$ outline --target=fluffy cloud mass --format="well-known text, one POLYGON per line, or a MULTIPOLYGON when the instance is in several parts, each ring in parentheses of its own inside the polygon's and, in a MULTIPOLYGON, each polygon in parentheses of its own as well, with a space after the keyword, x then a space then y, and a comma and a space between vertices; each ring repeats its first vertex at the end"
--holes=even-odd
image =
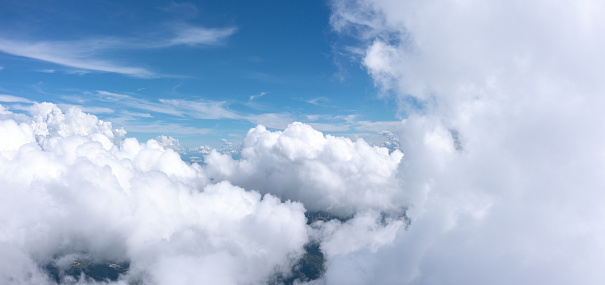
MULTIPOLYGON (((3 108, 0 114, 0 182, 3 186, 0 192, 0 253, 3 257, 0 266, 0 284, 42 284, 55 282, 42 268, 49 264, 64 270, 69 269, 74 261, 89 259, 96 261, 128 262, 131 268, 115 282, 122 284, 141 282, 152 284, 187 284, 196 283, 221 284, 262 284, 275 274, 289 271, 291 266, 303 253, 303 245, 309 240, 303 205, 293 202, 282 202, 276 197, 242 189, 227 182, 209 183, 200 166, 183 162, 177 153, 163 147, 155 139, 142 144, 131 138, 121 139, 123 132, 112 130, 111 124, 73 108, 64 113, 54 105, 46 103, 32 106, 31 117, 13 114, 3 108)), ((69 283, 77 281, 71 276, 62 276, 61 282, 69 283)))
POLYGON ((99 283, 88 276, 68 274, 80 262, 113 262, 114 268, 129 265, 113 284, 274 284, 279 282, 321 284, 604 284, 605 188, 605 95, 605 60, 600 51, 605 50, 605 5, 596 1, 481 1, 333 0, 331 25, 338 34, 354 38, 356 46, 347 46, 382 92, 398 102, 403 118, 398 151, 372 146, 363 141, 325 135, 301 123, 292 123, 282 131, 271 131, 260 125, 250 130, 243 142, 240 160, 212 150, 201 165, 184 162, 173 149, 179 145, 167 136, 141 143, 97 118, 74 108, 63 112, 51 103, 34 104, 29 115, 13 113, 0 106, 0 257, 0 284, 99 283), (291 270, 297 271, 314 245, 321 250, 324 269, 316 280, 288 280, 291 270))
POLYGON ((603 187, 605 183, 604 130, 599 124, 605 120, 604 83, 598 76, 605 72, 601 51, 604 47, 605 20, 598 16, 605 8, 601 2, 589 1, 420 1, 333 1, 332 25, 336 31, 357 38, 363 51, 361 62, 378 87, 396 96, 406 114, 401 141, 405 156, 399 168, 402 188, 411 203, 407 213, 413 222, 406 231, 399 231, 392 244, 373 251, 362 250, 331 260, 324 281, 329 284, 599 284, 605 280, 605 275, 597 267, 605 261, 605 249, 601 241, 605 231, 602 221, 605 217, 603 187), (450 147, 453 138, 457 147, 450 147))
POLYGON ((109 264, 122 271, 112 282, 118 284, 183 284, 200 283, 223 284, 263 284, 281 282, 291 275, 309 243, 321 245, 325 258, 344 255, 365 248, 374 250, 393 241, 396 232, 406 226, 405 199, 397 187, 397 169, 403 153, 369 145, 361 139, 355 142, 345 138, 326 136, 304 124, 293 123, 282 132, 272 132, 261 126, 251 129, 245 140, 241 160, 236 160, 215 151, 209 154, 204 165, 185 163, 171 147, 175 140, 164 137, 142 143, 133 138, 125 138, 125 131, 112 129, 112 124, 74 108, 64 112, 51 102, 31 106, 29 116, 0 109, 0 175, 0 252, 4 258, 0 268, 0 282, 14 284, 95 283, 90 271, 77 275, 72 272, 84 263, 91 267, 97 264, 109 264), (308 226, 305 215, 307 209, 320 218, 308 226))
POLYGON ((307 125, 299 123, 292 123, 282 132, 271 132, 260 126, 250 130, 243 143, 240 160, 233 160, 230 156, 213 152, 206 158, 207 172, 211 179, 226 180, 248 189, 252 189, 265 193, 273 193, 283 198, 302 202, 311 211, 325 211, 341 217, 351 216, 360 211, 371 209, 385 211, 402 211, 405 204, 404 196, 397 186, 396 173, 403 154, 398 149, 390 153, 386 148, 371 146, 361 139, 354 142, 347 138, 330 136, 326 136, 307 125))

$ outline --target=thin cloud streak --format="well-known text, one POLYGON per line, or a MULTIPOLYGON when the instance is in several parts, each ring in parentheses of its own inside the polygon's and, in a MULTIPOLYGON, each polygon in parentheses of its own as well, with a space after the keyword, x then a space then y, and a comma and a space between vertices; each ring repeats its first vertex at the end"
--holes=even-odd
POLYGON ((80 46, 77 42, 31 42, 12 40, 2 38, 0 41, 0 51, 12 55, 25 57, 57 64, 73 68, 82 69, 90 71, 117 73, 130 76, 142 78, 149 78, 158 77, 155 73, 144 68, 118 65, 110 61, 95 57, 96 50, 85 48, 90 44, 86 43, 80 46))
POLYGON ((249 101, 252 101, 259 98, 264 96, 268 94, 268 92, 260 92, 259 94, 255 95, 251 95, 249 99, 249 101))
POLYGON ((200 119, 241 119, 242 116, 232 111, 225 107, 226 102, 222 101, 194 101, 178 99, 160 99, 159 101, 164 105, 171 106, 179 110, 188 116, 200 119))
POLYGON ((178 45, 194 46, 205 45, 216 45, 222 43, 227 38, 236 32, 237 28, 233 27, 227 28, 221 28, 217 29, 198 27, 187 25, 181 25, 175 30, 176 34, 175 37, 164 42, 157 47, 168 47, 178 45))
POLYGON ((214 130, 206 128, 199 128, 164 122, 142 122, 138 120, 138 116, 128 114, 124 116, 110 118, 115 125, 123 128, 129 133, 150 133, 157 134, 155 133, 178 135, 202 135, 211 133, 214 130))
POLYGON ((9 103, 32 103, 32 101, 28 99, 21 97, 14 96, 12 95, 0 94, 0 102, 9 103))
POLYGON ((113 102, 141 110, 145 110, 153 112, 166 114, 176 116, 182 117, 183 113, 175 108, 174 107, 163 104, 151 102, 147 100, 133 97, 133 96, 122 94, 99 90, 97 90, 96 93, 100 98, 100 100, 108 102, 113 102))
POLYGON ((107 37, 91 39, 68 41, 30 41, 0 38, 0 51, 9 54, 53 63, 77 69, 81 72, 91 71, 116 73, 139 78, 155 78, 164 76, 143 67, 123 65, 103 56, 103 51, 114 50, 130 50, 167 48, 180 45, 195 47, 205 45, 218 45, 238 30, 234 27, 222 28, 209 28, 199 27, 183 24, 170 25, 169 32, 171 36, 160 38, 129 38, 107 37))
POLYGON ((113 109, 102 107, 93 107, 95 106, 89 107, 80 105, 66 104, 57 104, 58 107, 62 110, 66 110, 70 108, 74 108, 81 109, 83 112, 95 114, 111 114, 115 112, 113 109))
POLYGON ((245 120, 255 124, 261 124, 270 128, 283 129, 290 123, 297 120, 289 113, 274 113, 252 114, 246 114, 232 110, 228 107, 228 103, 224 101, 198 100, 168 99, 158 99, 159 103, 154 102, 129 95, 97 90, 96 94, 102 101, 115 103, 140 110, 170 115, 184 118, 188 118, 208 120, 219 120, 223 119, 240 120, 245 120))

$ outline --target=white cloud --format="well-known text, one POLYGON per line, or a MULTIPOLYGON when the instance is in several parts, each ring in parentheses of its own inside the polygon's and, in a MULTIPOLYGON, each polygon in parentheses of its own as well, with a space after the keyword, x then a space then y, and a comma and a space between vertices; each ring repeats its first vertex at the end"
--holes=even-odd
POLYGON ((150 118, 154 117, 151 114, 147 113, 132 112, 128 111, 121 111, 121 114, 128 116, 135 117, 150 118))
MULTIPOLYGON (((602 52, 605 42, 599 35, 605 32, 605 20, 595 15, 605 10, 603 4, 592 1, 545 2, 539 1, 464 1, 363 1, 332 1, 332 24, 336 31, 356 36, 364 53, 362 63, 379 88, 397 94, 402 110, 409 114, 403 125, 401 143, 405 156, 398 169, 403 191, 411 203, 407 213, 413 221, 406 231, 399 231, 392 242, 373 251, 364 248, 329 259, 324 282, 330 284, 522 284, 530 283, 599 284, 605 280, 605 275, 598 268, 604 261, 605 252, 599 240, 605 233, 602 223, 605 213, 599 202, 605 199, 601 190, 605 184, 603 150, 605 135, 596 122, 604 121, 605 101, 602 97, 605 87, 597 75, 605 73, 602 52), (463 150, 457 150, 453 145, 452 129, 458 131, 463 150), (423 104, 423 109, 405 104, 409 95, 423 104)), ((339 244, 324 243, 326 251, 335 250, 339 244)))
POLYGON ((264 96, 268 94, 268 92, 260 92, 259 94, 255 95, 251 95, 249 99, 249 101, 252 101, 259 98, 264 96))
MULTIPOLYGON (((358 37, 364 66, 379 88, 394 93, 408 117, 402 122, 346 122, 362 130, 374 131, 401 125, 400 143, 405 155, 359 141, 324 135, 305 124, 293 123, 282 132, 272 132, 259 125, 245 137, 239 161, 212 150, 202 165, 184 163, 177 154, 154 139, 142 144, 113 129, 111 124, 72 108, 64 113, 51 104, 35 104, 29 116, 13 114, 0 107, 0 213, 0 255, 10 257, 10 263, 0 261, 0 279, 44 284, 47 280, 40 267, 53 260, 60 263, 78 254, 97 258, 130 261, 131 269, 121 282, 143 279, 145 283, 186 284, 196 282, 219 284, 263 283, 277 271, 289 268, 309 237, 319 243, 327 259, 325 276, 318 284, 599 284, 604 282, 605 251, 601 241, 605 233, 602 189, 605 184, 605 132, 600 125, 605 119, 605 85, 602 81, 605 19, 599 16, 605 7, 597 2, 490 1, 332 1, 333 14, 331 22, 336 31, 358 37), (305 227, 304 208, 352 219, 345 221, 321 221, 305 227), (457 131, 462 150, 456 147, 452 130, 457 131), (410 96, 423 107, 405 105, 410 96)), ((203 117, 264 120, 278 127, 289 114, 242 115, 228 109, 227 103, 200 101, 149 102, 133 96, 99 91, 101 98, 143 110, 185 117, 201 110, 203 117)))
POLYGON ((164 105, 172 106, 192 117, 202 119, 238 119, 242 117, 226 107, 226 102, 214 101, 206 101, 200 100, 196 101, 176 99, 160 99, 159 101, 164 105))
MULTIPOLYGON (((100 261, 130 262, 130 269, 115 284, 141 282, 148 284, 189 284, 197 282, 212 284, 262 284, 278 272, 288 271, 292 264, 301 254, 308 237, 303 207, 300 203, 282 202, 276 197, 242 189, 227 182, 210 183, 200 166, 183 162, 173 150, 165 148, 154 139, 142 144, 132 138, 120 139, 124 132, 113 130, 111 124, 73 108, 64 113, 50 103, 33 105, 29 118, 3 111, 0 124, 0 181, 3 186, 0 192, 0 252, 4 258, 0 262, 0 283, 22 283, 51 284, 49 276, 41 268, 53 262, 60 268, 67 269, 73 261, 84 258, 100 261)), ((64 277, 64 283, 72 277, 64 277)))
POLYGON ((41 69, 37 70, 37 71, 45 73, 56 73, 56 70, 54 69, 41 69))
POLYGON ((90 43, 82 42, 30 42, 6 39, 0 39, 0 51, 9 54, 26 57, 74 68, 94 71, 118 73, 142 78, 157 77, 154 73, 144 68, 121 65, 110 61, 92 56, 91 53, 95 53, 95 49, 90 43))
MULTIPOLYGON (((146 68, 119 63, 103 54, 107 51, 137 49, 166 48, 178 45, 196 46, 203 45, 217 45, 236 32, 237 28, 207 28, 181 24, 170 25, 166 32, 169 35, 159 38, 121 38, 109 37, 68 41, 30 41, 5 38, 0 38, 0 52, 49 62, 77 69, 77 73, 82 72, 86 73, 92 71, 117 73, 140 78, 154 78, 162 76, 157 73, 146 68)), ((41 72, 55 72, 47 69, 41 72)))
POLYGON ((292 115, 288 113, 265 113, 263 114, 252 114, 243 116, 243 118, 249 121, 254 124, 260 124, 270 128, 279 129, 283 129, 287 127, 290 123, 295 121, 292 115))
POLYGON ((315 129, 320 131, 329 132, 344 132, 350 130, 350 126, 342 124, 341 125, 337 124, 321 123, 309 123, 307 124, 311 126, 315 129))
POLYGON ((159 43, 158 46, 163 47, 167 47, 177 45, 197 46, 198 45, 216 45, 221 43, 238 30, 234 27, 217 29, 198 27, 187 25, 177 25, 174 30, 175 34, 174 37, 163 43, 159 43))
POLYGON ((377 132, 390 131, 399 132, 403 126, 402 121, 373 121, 375 122, 369 121, 357 121, 355 124, 355 131, 366 131, 377 132))
POLYGON ((323 103, 328 101, 328 99, 324 97, 320 97, 316 98, 306 101, 307 103, 315 105, 321 105, 323 103))
POLYGON ((156 102, 136 97, 132 95, 123 94, 99 90, 94 91, 101 101, 112 102, 136 109, 166 114, 175 116, 202 119, 245 119, 255 123, 260 123, 265 122, 272 126, 278 121, 281 124, 287 124, 288 120, 284 122, 285 116, 279 114, 244 115, 236 112, 230 109, 225 101, 198 100, 170 99, 160 99, 156 102))
POLYGON ((111 120, 114 124, 120 126, 129 132, 139 133, 158 134, 188 135, 208 134, 212 132, 212 129, 187 126, 182 124, 170 123, 162 121, 151 121, 141 120, 139 116, 135 116, 127 114, 122 116, 112 117, 111 120))
POLYGON ((177 116, 183 116, 183 111, 179 110, 173 106, 165 104, 154 102, 144 99, 138 98, 134 96, 125 94, 121 94, 107 91, 98 90, 94 92, 99 97, 101 101, 112 102, 141 110, 149 111, 177 116))
POLYGON ((397 187, 396 174, 397 167, 403 155, 399 150, 389 154, 386 148, 372 147, 362 140, 354 142, 347 138, 326 136, 307 125, 299 123, 292 123, 282 132, 271 132, 260 126, 250 130, 243 143, 240 160, 234 160, 229 156, 213 152, 206 159, 206 169, 210 177, 220 180, 224 179, 247 189, 254 189, 264 193, 272 193, 283 198, 302 202, 310 211, 326 211, 342 217, 350 216, 361 210, 374 209, 388 211, 400 211, 405 205, 404 197, 397 187))
POLYGON ((87 107, 79 105, 67 104, 57 104, 57 105, 60 109, 65 110, 72 108, 77 108, 85 112, 95 114, 111 114, 115 112, 113 109, 102 107, 87 107))
POLYGON ((181 17, 187 19, 191 19, 196 17, 198 13, 198 10, 195 4, 186 2, 180 3, 175 2, 171 2, 169 5, 161 9, 178 17, 181 17))
POLYGON ((179 141, 179 140, 169 136, 162 135, 155 138, 155 140, 159 143, 165 148, 170 148, 175 150, 175 151, 182 148, 182 146, 179 141))
POLYGON ((0 94, 0 102, 9 103, 32 103, 32 101, 28 99, 21 97, 14 96, 12 95, 0 94))
MULTIPOLYGON (((279 273, 286 274, 302 253, 303 245, 310 239, 322 243, 322 250, 329 261, 366 249, 375 251, 392 242, 407 223, 402 214, 408 202, 399 190, 397 172, 402 156, 401 152, 370 146, 362 140, 354 142, 346 138, 326 136, 307 125, 294 123, 282 132, 269 132, 262 125, 250 130, 242 147, 242 160, 233 160, 230 155, 211 150, 202 166, 183 162, 174 150, 183 150, 178 140, 164 135, 143 144, 132 138, 124 138, 125 132, 76 108, 63 112, 54 104, 42 103, 29 107, 30 116, 14 114, 0 107, 0 130, 5 136, 0 137, 0 181, 5 187, 0 196, 0 252, 13 258, 12 265, 0 264, 0 280, 50 282, 48 272, 39 269, 50 263, 67 270, 74 260, 91 259, 95 261, 130 262, 130 269, 116 282, 129 282, 186 284, 201 281, 216 284, 264 283, 279 273), (343 217, 352 217, 347 221, 319 221, 308 227, 304 215, 306 209, 343 217)), ((75 282, 74 277, 64 276, 62 282, 75 282)), ((234 145, 224 140, 227 152, 234 145)), ((202 147, 198 152, 210 150, 202 147)))

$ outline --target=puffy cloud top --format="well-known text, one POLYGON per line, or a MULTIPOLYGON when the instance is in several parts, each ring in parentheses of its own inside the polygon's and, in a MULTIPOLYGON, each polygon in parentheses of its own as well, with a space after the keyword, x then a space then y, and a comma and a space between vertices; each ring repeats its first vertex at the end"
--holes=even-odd
POLYGON ((386 211, 401 211, 405 205, 404 196, 397 186, 397 168, 403 156, 402 151, 396 150, 389 154, 388 148, 372 146, 361 139, 354 142, 347 138, 324 135, 307 125, 300 123, 292 123, 283 131, 268 131, 264 126, 258 126, 249 131, 243 143, 240 160, 233 160, 230 156, 212 152, 206 159, 205 168, 210 179, 227 180, 246 189, 254 189, 263 193, 272 193, 282 198, 301 202, 311 211, 325 211, 343 217, 350 216, 359 211, 371 209, 386 211))
MULTIPOLYGON (((143 143, 131 138, 115 142, 123 132, 112 130, 111 124, 73 108, 64 113, 52 104, 45 103, 33 106, 30 118, 4 111, 0 126, 0 243, 0 284, 51 284, 55 281, 39 268, 52 264, 62 270, 69 269, 73 261, 85 259, 130 263, 130 269, 115 282, 121 284, 137 281, 150 284, 262 284, 279 272, 287 273, 296 259, 302 255, 303 245, 309 240, 303 204, 292 202, 283 203, 273 195, 244 190, 227 182, 209 183, 200 165, 183 163, 177 153, 154 140, 143 143)), ((63 276, 62 282, 71 283, 75 277, 63 276)))

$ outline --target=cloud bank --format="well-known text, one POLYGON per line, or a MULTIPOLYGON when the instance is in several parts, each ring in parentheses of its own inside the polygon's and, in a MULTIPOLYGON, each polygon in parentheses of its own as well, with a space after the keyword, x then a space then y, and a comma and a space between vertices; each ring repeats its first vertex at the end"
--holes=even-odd
POLYGON ((332 1, 332 26, 339 33, 357 39, 357 50, 363 50, 361 62, 377 86, 400 102, 401 112, 407 114, 400 141, 405 155, 398 169, 403 191, 411 203, 407 212, 413 223, 404 231, 399 231, 393 242, 374 251, 364 249, 330 260, 323 282, 329 284, 600 284, 605 278, 598 266, 604 262, 605 250, 600 240, 605 232, 602 222, 605 212, 600 205, 605 199, 601 190, 605 184, 603 148, 605 133, 599 123, 605 121, 603 93, 605 86, 597 75, 604 72, 599 50, 605 47, 601 34, 605 31, 605 20, 597 16, 605 7, 595 1, 565 1, 556 3, 540 1, 382 1, 332 1))
POLYGON ((82 264, 109 264, 124 271, 116 279, 105 281, 117 284, 184 284, 199 283, 226 284, 271 284, 285 280, 304 253, 304 246, 310 243, 325 244, 324 257, 340 256, 365 248, 373 250, 392 241, 398 229, 405 227, 405 200, 396 189, 396 171, 403 153, 369 145, 362 140, 354 142, 346 138, 327 136, 302 123, 293 123, 282 132, 272 132, 260 125, 249 132, 245 140, 241 160, 213 151, 206 157, 204 165, 186 163, 177 155, 178 141, 165 136, 142 143, 126 136, 124 131, 74 107, 64 112, 52 103, 35 103, 28 109, 29 115, 13 113, 0 107, 0 175, 0 251, 4 261, 0 265, 0 283, 17 284, 80 284, 97 282, 90 273, 75 275, 69 273, 82 264), (320 219, 307 225, 306 211, 338 219, 320 219))
MULTIPOLYGON (((143 144, 132 138, 124 138, 123 131, 112 129, 111 124, 75 109, 62 113, 53 103, 34 104, 30 116, 14 114, 2 108, 0 114, 0 181, 3 186, 0 192, 0 250, 4 260, 0 266, 0 284, 51 284, 55 282, 42 268, 49 264, 64 270, 69 269, 74 261, 88 259, 99 261, 128 262, 131 268, 114 283, 175 284, 207 283, 218 284, 262 284, 275 274, 289 271, 292 265, 301 255, 308 236, 303 204, 293 202, 282 202, 274 196, 245 190, 226 181, 210 184, 200 165, 184 163, 175 151, 165 148, 154 139, 143 144)), ((73 276, 62 275, 62 283, 76 282, 73 276)), ((81 276, 80 282, 92 281, 81 276)))

